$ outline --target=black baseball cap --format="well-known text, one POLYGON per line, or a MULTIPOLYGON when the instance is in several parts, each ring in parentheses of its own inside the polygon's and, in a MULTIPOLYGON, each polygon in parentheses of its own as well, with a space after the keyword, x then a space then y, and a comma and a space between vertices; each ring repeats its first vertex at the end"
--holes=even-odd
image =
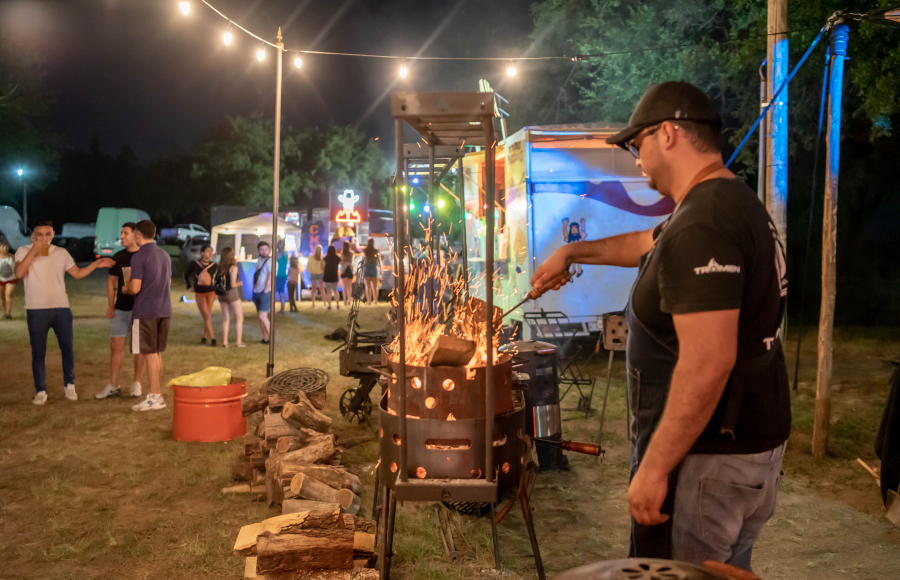
POLYGON ((606 143, 622 147, 645 128, 666 121, 686 120, 714 124, 721 129, 721 119, 708 96, 699 88, 684 81, 670 81, 651 86, 642 97, 630 118, 628 127, 615 135, 606 139, 606 143))

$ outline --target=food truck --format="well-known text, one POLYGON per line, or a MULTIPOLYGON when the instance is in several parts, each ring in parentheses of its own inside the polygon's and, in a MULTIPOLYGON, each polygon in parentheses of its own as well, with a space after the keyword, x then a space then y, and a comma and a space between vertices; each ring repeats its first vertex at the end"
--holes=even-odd
MULTIPOLYGON (((495 162, 495 266, 499 271, 499 279, 495 281, 495 305, 506 311, 526 297, 535 269, 564 244, 652 228, 664 220, 674 209, 674 202, 648 187, 648 181, 628 152, 605 143, 607 137, 619 131, 624 125, 593 123, 526 127, 497 144, 495 162)), ((525 313, 560 311, 585 334, 601 331, 603 313, 620 311, 624 308, 637 273, 637 268, 574 265, 570 270, 572 281, 556 292, 548 292, 536 301, 529 301, 508 316, 505 323, 522 325, 523 339, 533 338, 531 329, 525 320, 525 313)), ((483 295, 485 240, 484 151, 468 154, 463 160, 467 259, 474 292, 483 295)))

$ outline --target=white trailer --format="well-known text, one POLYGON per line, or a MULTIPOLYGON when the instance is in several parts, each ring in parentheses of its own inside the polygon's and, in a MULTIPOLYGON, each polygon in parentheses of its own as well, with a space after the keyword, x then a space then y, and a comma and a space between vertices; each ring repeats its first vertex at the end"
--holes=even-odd
MULTIPOLYGON (((495 179, 495 262, 500 277, 495 282, 495 304, 505 311, 523 299, 531 287, 529 282, 536 268, 563 244, 651 228, 663 221, 674 208, 672 201, 652 189, 628 152, 606 144, 605 139, 624 127, 605 123, 525 127, 497 145, 495 179)), ((573 281, 557 292, 549 292, 536 301, 529 302, 508 317, 506 323, 524 322, 525 312, 558 311, 566 314, 571 322, 581 325, 579 334, 601 331, 603 313, 623 310, 638 269, 600 266, 573 266, 573 281)), ((468 264, 472 281, 483 280, 485 244, 484 152, 469 153, 463 160, 468 264)), ((532 338, 529 324, 523 324, 524 339, 532 338)))

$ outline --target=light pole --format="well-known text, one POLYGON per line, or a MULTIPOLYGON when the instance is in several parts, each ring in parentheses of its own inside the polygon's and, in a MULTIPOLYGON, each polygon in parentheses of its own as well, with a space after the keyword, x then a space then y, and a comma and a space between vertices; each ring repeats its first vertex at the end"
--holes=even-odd
POLYGON ((25 171, 22 167, 17 170, 17 175, 22 178, 23 184, 23 223, 27 231, 27 180, 24 176, 25 171))
POLYGON ((279 26, 276 45, 277 51, 276 103, 275 120, 274 163, 273 211, 272 226, 272 258, 270 297, 269 320, 270 327, 269 334, 269 356, 266 371, 267 378, 273 376, 274 370, 275 335, 275 307, 278 241, 277 233, 278 225, 279 190, 280 166, 280 137, 281 115, 282 69, 284 46, 279 26))

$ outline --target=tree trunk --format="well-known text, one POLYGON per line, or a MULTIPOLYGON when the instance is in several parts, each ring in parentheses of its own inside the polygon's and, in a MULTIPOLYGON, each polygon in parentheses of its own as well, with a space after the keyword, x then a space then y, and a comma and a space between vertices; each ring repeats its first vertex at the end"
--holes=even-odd
POLYGON ((324 409, 326 402, 326 391, 324 388, 317 391, 306 393, 307 398, 314 407, 320 411, 324 409))
POLYGON ((340 508, 339 503, 327 503, 296 499, 285 499, 282 504, 282 514, 289 514, 308 511, 325 511, 340 508))
POLYGON ((295 570, 353 569, 354 554, 362 556, 373 553, 375 535, 343 529, 307 529, 298 533, 276 534, 266 531, 257 537, 257 574, 264 574, 275 572, 295 570))
POLYGON ((281 414, 286 421, 295 427, 307 427, 323 433, 325 433, 331 428, 331 419, 322 413, 313 406, 303 392, 297 394, 293 401, 284 405, 281 414))
POLYGON ((269 396, 265 387, 262 387, 257 391, 248 395, 241 400, 241 405, 242 415, 246 417, 255 412, 263 410, 268 406, 269 396))
POLYGON ((300 431, 295 427, 284 419, 281 414, 274 412, 270 412, 265 415, 266 433, 265 438, 269 441, 277 441, 278 438, 286 436, 288 437, 297 438, 300 436, 300 431))
POLYGON ((362 486, 360 479, 356 476, 348 472, 344 468, 325 465, 307 465, 296 467, 296 472, 309 476, 335 489, 348 489, 357 494, 361 494, 362 486))
POLYGON ((277 477, 284 479, 292 478, 295 474, 299 472, 299 467, 323 461, 330 457, 334 452, 334 448, 333 435, 322 435, 310 441, 307 446, 278 456, 274 458, 277 462, 277 477))

